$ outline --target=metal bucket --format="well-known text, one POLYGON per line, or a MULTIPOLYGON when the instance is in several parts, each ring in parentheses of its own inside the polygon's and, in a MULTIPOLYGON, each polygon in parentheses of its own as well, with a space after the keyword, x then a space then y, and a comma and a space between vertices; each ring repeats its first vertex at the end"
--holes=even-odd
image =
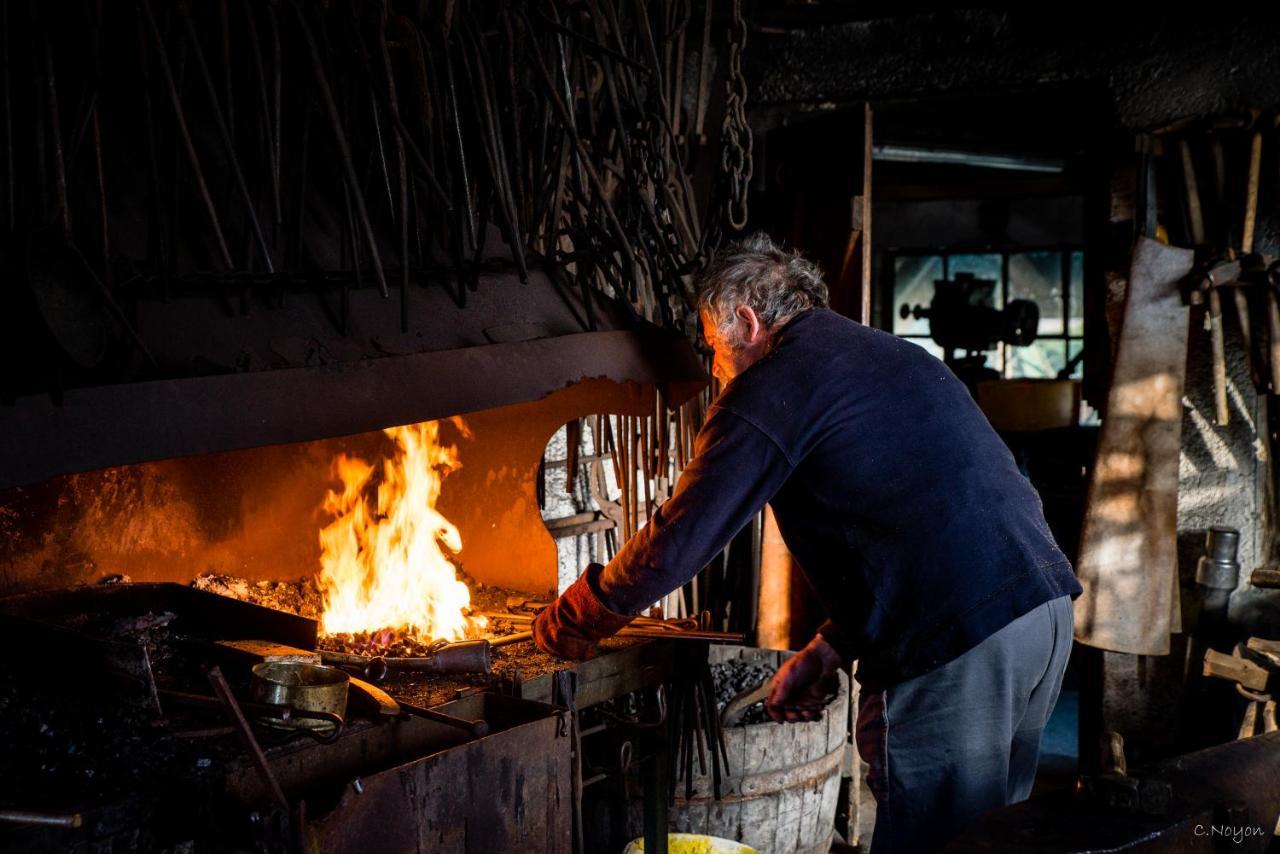
MULTIPOLYGON (((287 706, 302 711, 331 713, 341 718, 345 717, 348 689, 350 677, 347 673, 331 667, 294 662, 272 661, 253 665, 250 695, 254 702, 287 706)), ((264 718, 263 723, 284 728, 326 729, 334 726, 331 722, 317 719, 292 717, 287 720, 276 718, 264 718)))
MULTIPOLYGON (((670 833, 668 837, 668 854, 757 854, 755 849, 736 841, 701 834, 679 833, 670 833)), ((623 854, 644 854, 644 838, 635 839, 624 849, 623 854)))

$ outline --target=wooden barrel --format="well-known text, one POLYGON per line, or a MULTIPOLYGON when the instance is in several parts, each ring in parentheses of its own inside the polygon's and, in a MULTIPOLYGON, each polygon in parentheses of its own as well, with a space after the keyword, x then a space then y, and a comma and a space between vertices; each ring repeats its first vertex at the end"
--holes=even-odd
MULTIPOLYGON (((840 673, 841 690, 818 721, 781 724, 770 722, 732 727, 724 732, 730 770, 722 781, 722 799, 714 800, 711 777, 697 775, 696 761, 693 798, 685 800, 685 782, 676 783, 676 799, 669 818, 672 832, 698 833, 738 840, 764 854, 807 852, 826 854, 832 841, 848 721, 849 687, 846 674, 840 673)), ((776 666, 794 653, 733 646, 712 646, 710 653, 712 664, 737 658, 776 666)))

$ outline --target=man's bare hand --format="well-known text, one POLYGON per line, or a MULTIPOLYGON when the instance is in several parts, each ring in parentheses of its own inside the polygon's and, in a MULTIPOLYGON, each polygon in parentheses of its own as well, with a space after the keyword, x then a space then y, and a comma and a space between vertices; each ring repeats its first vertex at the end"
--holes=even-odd
POLYGON ((779 722, 811 721, 819 719, 828 699, 839 687, 838 672, 841 665, 841 656, 818 634, 805 648, 784 662, 771 681, 771 690, 766 703, 766 711, 773 720, 779 722))

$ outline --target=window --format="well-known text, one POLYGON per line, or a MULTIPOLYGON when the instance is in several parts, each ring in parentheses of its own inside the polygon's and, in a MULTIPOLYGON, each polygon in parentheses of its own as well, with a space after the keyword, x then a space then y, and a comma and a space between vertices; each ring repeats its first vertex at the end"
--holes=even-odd
MULTIPOLYGON (((1012 300, 1025 299, 1037 303, 1040 315, 1038 338, 1030 346, 1020 347, 1002 344, 987 353, 986 364, 1008 378, 1055 378, 1083 349, 1083 252, 1072 248, 1050 248, 1004 252, 966 253, 895 253, 892 257, 893 285, 893 332, 923 347, 941 359, 943 350, 931 340, 929 319, 899 315, 901 305, 928 307, 933 297, 935 279, 951 279, 962 272, 997 282, 991 300, 994 308, 1001 309, 1012 300)), ((1077 361, 1070 375, 1081 377, 1082 365, 1077 361)))

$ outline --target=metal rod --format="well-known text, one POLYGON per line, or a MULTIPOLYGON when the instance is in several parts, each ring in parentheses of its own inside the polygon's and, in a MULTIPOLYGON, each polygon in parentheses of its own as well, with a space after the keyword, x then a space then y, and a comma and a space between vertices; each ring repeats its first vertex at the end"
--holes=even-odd
POLYGON ((3 66, 3 106, 5 121, 6 197, 6 227, 12 229, 14 225, 14 189, 13 142, 10 85, 9 18, 9 3, 0 3, 0 38, 3 42, 3 57, 1 61, 3 66))
POLYGON ((194 738, 221 737, 227 735, 235 734, 237 731, 235 727, 230 725, 225 726, 178 730, 172 731, 171 735, 175 738, 194 738))
POLYGON ((580 164, 597 199, 604 211, 612 231, 631 269, 635 268, 637 260, 626 233, 616 215, 596 171, 588 158, 586 149, 576 130, 571 114, 563 101, 545 64, 531 24, 526 17, 525 22, 531 36, 530 43, 535 59, 534 66, 542 79, 553 107, 560 117, 562 125, 576 151, 580 164))
POLYGON ((117 320, 122 325, 141 353, 153 367, 160 367, 134 325, 130 321, 128 316, 116 300, 110 290, 97 275, 73 243, 69 243, 65 246, 82 266, 86 275, 100 293, 117 320))
POLYGON ((310 52, 313 70, 324 107, 329 119, 354 205, 368 245, 380 291, 384 298, 390 297, 376 241, 362 191, 360 189, 350 150, 319 50, 301 4, 294 4, 294 9, 310 52))
POLYGON ((479 719, 468 720, 436 711, 415 706, 400 701, 399 705, 402 711, 408 714, 465 731, 476 738, 481 738, 487 735, 489 731, 488 722, 479 719))
POLYGON ((273 56, 272 85, 273 102, 272 111, 274 156, 273 163, 274 186, 276 191, 275 208, 278 227, 284 221, 280 199, 280 175, 282 155, 282 104, 281 100, 282 80, 282 68, 281 45, 278 20, 275 4, 267 3, 267 9, 271 32, 273 56))
POLYGON ((80 828, 83 822, 82 816, 78 813, 60 814, 15 810, 0 810, 0 822, 29 825, 57 827, 80 828))
POLYGON ((285 810, 289 810, 289 803, 260 745, 255 737, 220 668, 216 666, 208 672, 208 678, 215 692, 234 724, 253 761, 277 804, 285 810))
POLYGON ((95 106, 92 118, 92 134, 95 158, 102 247, 103 279, 109 289, 112 279, 112 273, 110 261, 110 232, 104 168, 102 140, 98 110, 95 106))
POLYGON ((490 647, 495 648, 511 645, 533 639, 533 635, 532 631, 523 631, 495 638, 490 640, 490 647))
MULTIPOLYGON (((219 0, 218 7, 221 29, 221 36, 223 83, 226 108, 226 121, 233 137, 235 124, 232 84, 229 12, 227 0, 219 0)), ((187 12, 186 3, 180 3, 185 18, 187 12)))
POLYGON ((66 169, 61 131, 55 71, 52 50, 46 33, 44 37, 44 46, 48 105, 50 116, 50 131, 53 138, 56 187, 60 215, 63 225, 64 236, 69 241, 72 235, 71 213, 68 199, 66 169))
POLYGON ((249 0, 245 0, 245 11, 250 44, 249 49, 252 56, 255 76, 258 83, 257 92, 262 122, 261 130, 265 138, 269 171, 272 184, 272 202, 273 220, 277 227, 274 237, 278 240, 281 218, 279 176, 279 168, 272 116, 271 100, 267 87, 267 76, 261 53, 261 43, 254 12, 249 4, 249 0))
POLYGON ((453 138, 457 146, 464 204, 464 232, 471 240, 469 248, 475 247, 480 241, 480 236, 476 233, 477 227, 472 199, 465 151, 460 122, 460 116, 453 71, 453 61, 449 51, 449 36, 444 36, 445 49, 443 59, 448 94, 452 117, 452 128, 453 138))
POLYGON ((408 299, 409 271, 409 196, 408 173, 404 137, 399 128, 399 106, 392 65, 386 39, 386 28, 387 6, 382 4, 378 39, 380 52, 387 81, 389 110, 395 127, 397 150, 397 162, 399 185, 399 204, 401 272, 400 277, 401 303, 401 332, 408 332, 409 326, 408 299))
MULTIPOLYGON (((235 144, 228 118, 219 102, 215 85, 203 53, 188 4, 181 1, 179 8, 196 61, 196 65, 213 107, 215 125, 226 149, 234 180, 246 206, 246 213, 256 241, 268 272, 275 272, 269 249, 257 215, 255 203, 249 190, 235 148, 235 144)), ((225 13, 225 4, 222 8, 225 13)))
MULTIPOLYGON (((736 632, 725 632, 701 629, 666 626, 661 625, 662 621, 645 623, 643 618, 637 618, 637 621, 616 633, 616 637, 634 637, 685 640, 717 641, 731 643, 740 643, 745 641, 745 634, 736 632)), ((484 615, 492 619, 506 620, 515 623, 531 623, 533 619, 531 615, 507 614, 487 612, 484 615)), ((516 642, 508 639, 517 635, 510 635, 498 639, 507 643, 516 642)), ((496 644, 490 640, 491 647, 496 644)))
POLYGON ((235 266, 225 239, 212 197, 208 188, 185 116, 177 86, 159 28, 153 13, 149 0, 141 0, 141 6, 153 40, 175 117, 188 159, 193 171, 199 193, 206 209, 224 265, 234 271, 235 266))

